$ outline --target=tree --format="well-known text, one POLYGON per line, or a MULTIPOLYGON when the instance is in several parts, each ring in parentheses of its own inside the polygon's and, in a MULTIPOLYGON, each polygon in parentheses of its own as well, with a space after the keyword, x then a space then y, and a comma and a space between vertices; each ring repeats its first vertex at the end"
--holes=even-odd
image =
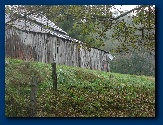
POLYGON ((130 20, 132 20, 132 23, 128 23, 128 21, 123 19, 123 20, 117 23, 117 25, 114 25, 114 32, 113 37, 115 37, 122 43, 120 48, 118 49, 121 51, 125 50, 127 51, 133 49, 141 49, 143 48, 151 52, 151 53, 155 53, 155 7, 151 6, 146 6, 139 9, 136 11, 136 15, 129 16, 130 20))
POLYGON ((116 15, 110 10, 115 6, 107 5, 64 5, 46 6, 41 5, 37 6, 14 6, 9 8, 14 10, 22 14, 23 12, 23 16, 19 14, 11 13, 15 11, 10 11, 12 16, 13 20, 19 17, 25 17, 28 15, 35 13, 40 13, 45 15, 57 25, 62 27, 65 30, 67 30, 68 34, 73 37, 86 43, 86 47, 94 47, 99 48, 104 45, 104 39, 107 39, 107 32, 112 30, 112 38, 117 40, 122 43, 115 49, 117 52, 126 51, 126 52, 134 48, 135 49, 145 48, 153 53, 154 53, 155 49, 155 7, 146 5, 138 6, 129 11, 124 12, 120 12, 120 15, 116 15), (136 13, 127 17, 131 19, 132 25, 122 18, 132 12, 136 13))

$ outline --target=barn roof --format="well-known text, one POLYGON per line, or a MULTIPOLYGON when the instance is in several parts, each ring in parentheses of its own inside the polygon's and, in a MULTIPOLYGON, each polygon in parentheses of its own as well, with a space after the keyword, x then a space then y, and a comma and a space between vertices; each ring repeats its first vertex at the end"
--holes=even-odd
POLYGON ((11 19, 9 14, 5 14, 5 24, 8 24, 13 26, 19 29, 28 31, 44 33, 49 33, 53 35, 57 36, 61 38, 66 39, 73 41, 78 42, 78 40, 74 39, 67 35, 67 33, 57 26, 52 22, 45 17, 46 16, 40 15, 31 15, 26 18, 26 20, 23 18, 17 18, 16 20, 12 21, 12 19, 11 19), (46 28, 47 26, 48 23, 48 28, 46 28))
MULTIPOLYGON (((11 25, 21 30, 36 32, 43 33, 51 33, 49 34, 54 35, 61 38, 69 40, 75 42, 84 43, 80 41, 70 37, 70 36, 67 35, 67 33, 57 26, 51 21, 47 19, 44 15, 38 14, 34 14, 28 15, 26 19, 24 18, 18 18, 13 21, 11 20, 13 19, 11 19, 9 14, 5 14, 5 24, 11 25), (48 29, 47 27, 48 25, 48 29)), ((101 50, 99 51, 104 51, 105 53, 109 53, 109 52, 96 48, 95 49, 101 50)), ((110 58, 112 61, 112 57, 113 58, 111 54, 109 54, 111 58, 110 58)))

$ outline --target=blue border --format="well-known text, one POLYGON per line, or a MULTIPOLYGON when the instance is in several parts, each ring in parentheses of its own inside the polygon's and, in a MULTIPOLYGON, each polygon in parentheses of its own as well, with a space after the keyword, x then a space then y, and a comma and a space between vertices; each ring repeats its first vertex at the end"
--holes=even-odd
POLYGON ((163 28, 163 21, 162 17, 163 9, 162 5, 161 0, 144 0, 140 1, 136 0, 115 0, 111 1, 103 0, 94 0, 90 1, 86 0, 56 0, 43 1, 43 0, 36 1, 32 0, 25 1, 11 0, 5 0, 0 2, 0 10, 1 12, 0 17, 1 15, 0 21, 1 33, 0 38, 1 36, 0 55, 0 63, 1 67, 0 72, 0 82, 1 80, 0 87, 0 124, 14 124, 18 125, 24 124, 22 125, 29 124, 27 125, 40 124, 47 124, 51 123, 58 124, 56 123, 63 124, 82 124, 80 125, 87 124, 91 125, 94 124, 121 124, 129 125, 131 124, 142 125, 140 124, 149 125, 154 125, 161 124, 163 117, 163 105, 162 100, 163 90, 163 82, 161 78, 162 68, 163 66, 160 64, 163 64, 161 56, 163 43, 161 41, 161 36, 163 36, 163 31, 161 32, 163 28), (12 4, 28 4, 26 5, 33 4, 31 5, 38 4, 51 4, 56 5, 60 4, 65 5, 69 4, 73 5, 84 4, 101 4, 122 5, 131 5, 136 4, 134 5, 143 4, 149 4, 156 5, 156 35, 156 42, 157 40, 156 47, 157 51, 156 58, 156 66, 157 64, 156 71, 156 95, 157 93, 156 100, 156 108, 158 108, 156 113, 156 118, 30 118, 6 118, 4 114, 5 114, 4 108, 5 108, 4 102, 5 96, 4 98, 5 93, 4 89, 5 85, 4 84, 5 80, 4 69, 4 59, 5 55, 4 50, 5 47, 4 42, 5 30, 4 13, 4 5, 8 5, 7 4, 11 5, 12 4))

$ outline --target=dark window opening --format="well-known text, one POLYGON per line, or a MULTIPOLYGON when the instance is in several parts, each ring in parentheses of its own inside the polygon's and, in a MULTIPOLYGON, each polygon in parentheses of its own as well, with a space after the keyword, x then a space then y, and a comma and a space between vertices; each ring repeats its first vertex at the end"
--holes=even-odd
POLYGON ((58 52, 58 46, 57 48, 57 54, 58 52))

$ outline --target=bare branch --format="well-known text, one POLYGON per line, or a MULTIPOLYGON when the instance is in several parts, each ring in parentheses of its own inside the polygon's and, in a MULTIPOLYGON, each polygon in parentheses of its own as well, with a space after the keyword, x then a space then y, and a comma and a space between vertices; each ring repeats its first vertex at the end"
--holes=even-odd
POLYGON ((126 12, 115 18, 110 19, 112 20, 116 20, 132 12, 132 11, 141 9, 143 7, 148 7, 148 5, 141 5, 140 7, 132 9, 132 10, 126 12))
MULTIPOLYGON (((132 12, 132 11, 141 9, 143 7, 147 7, 147 5, 141 5, 140 7, 132 9, 132 10, 126 12, 115 18, 112 18, 108 20, 110 21, 115 21, 124 16, 132 12)), ((102 34, 99 35, 102 36, 104 32, 106 32, 109 26, 110 26, 109 23, 108 24, 104 30, 103 30, 102 34)))
POLYGON ((42 7, 38 9, 30 12, 26 14, 22 15, 24 16, 20 15, 16 17, 14 18, 13 18, 9 21, 4 24, 7 24, 18 19, 19 18, 24 18, 29 15, 33 14, 40 11, 44 11, 46 8, 43 9, 42 7))

